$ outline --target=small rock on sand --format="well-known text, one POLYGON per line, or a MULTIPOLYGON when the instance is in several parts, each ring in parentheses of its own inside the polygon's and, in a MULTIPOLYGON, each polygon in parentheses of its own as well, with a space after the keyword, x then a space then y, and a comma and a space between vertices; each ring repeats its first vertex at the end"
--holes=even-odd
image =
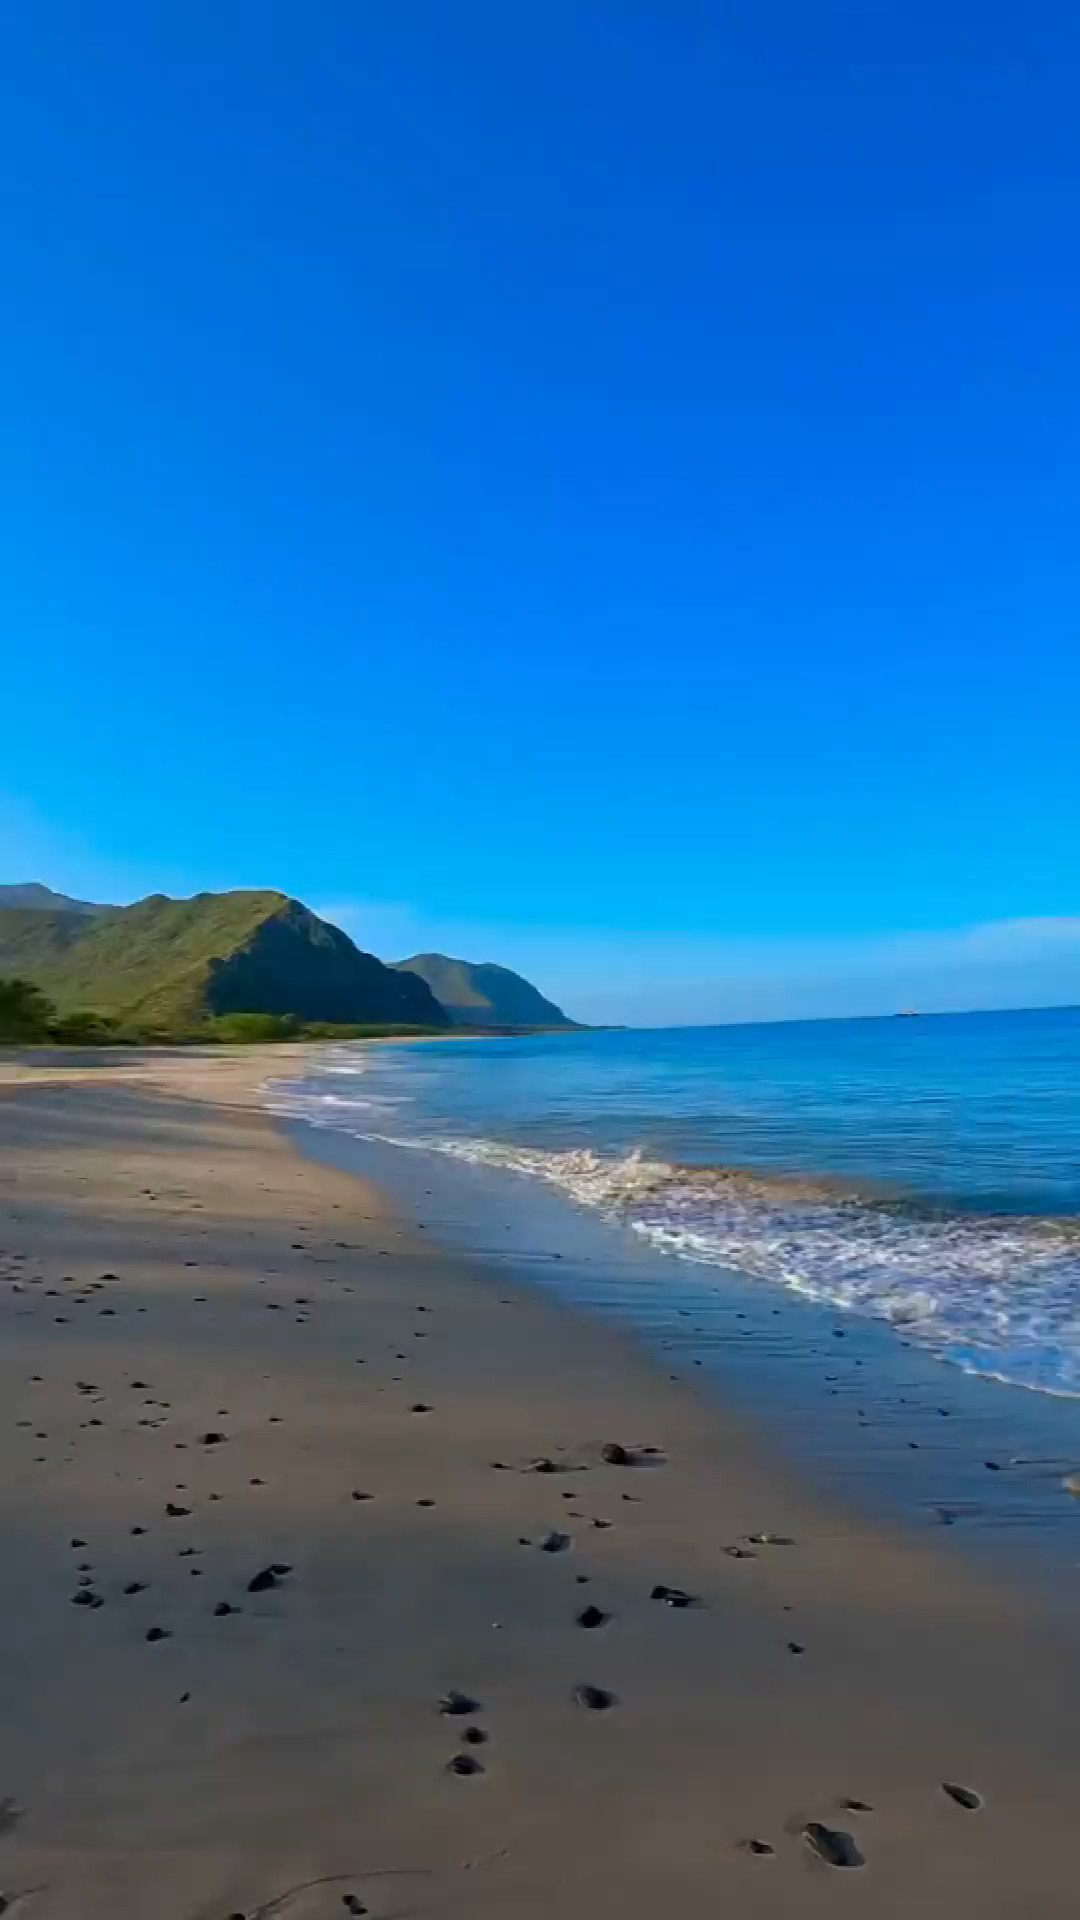
POLYGON ((615 1703, 615 1696, 609 1690, 590 1684, 581 1684, 574 1690, 574 1699, 577 1705, 589 1711, 600 1712, 609 1710, 615 1703))
POLYGON ((841 1830, 833 1829, 819 1822, 809 1822, 803 1829, 804 1837, 814 1853, 829 1866, 837 1868, 856 1868, 864 1865, 864 1858, 851 1835, 841 1830))
POLYGON ((451 1690, 439 1701, 439 1712, 446 1717, 457 1717, 474 1714, 480 1710, 480 1703, 468 1695, 456 1690, 451 1690))

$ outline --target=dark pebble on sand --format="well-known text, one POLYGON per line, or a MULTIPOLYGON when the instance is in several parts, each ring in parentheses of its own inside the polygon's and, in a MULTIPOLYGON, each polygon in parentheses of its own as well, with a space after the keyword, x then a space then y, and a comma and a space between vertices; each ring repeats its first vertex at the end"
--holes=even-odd
POLYGON ((205 1433, 201 1436, 201 1443, 206 1446, 213 1446, 225 1443, 228 1437, 223 1433, 213 1431, 205 1433))
POLYGON ((189 1517, 191 1510, 184 1506, 170 1502, 168 1502, 165 1509, 166 1513, 169 1517, 189 1517))
POLYGON ((864 1859, 853 1837, 842 1830, 832 1829, 820 1822, 809 1822, 803 1829, 804 1837, 816 1855, 832 1868, 856 1868, 864 1865, 864 1859))
POLYGON ((685 1609, 697 1604, 695 1597, 684 1590, 658 1583, 651 1591, 650 1598, 662 1602, 675 1609, 685 1609))
POLYGON ((595 1629, 604 1625, 608 1620, 610 1616, 594 1605, 590 1605, 577 1615, 577 1624, 581 1627, 587 1629, 595 1629))
POLYGON ((485 1730, 477 1726, 470 1726, 463 1730, 461 1738, 466 1744, 474 1746, 488 1743, 489 1736, 485 1730))
POLYGON ((446 1717, 459 1717, 473 1714, 480 1710, 480 1703, 468 1695, 451 1689, 439 1702, 439 1713, 446 1717))
POLYGON ((448 1764, 448 1771, 458 1776, 472 1776, 481 1774, 484 1770, 480 1762, 470 1755, 460 1754, 454 1756, 448 1764))
POLYGON ((359 1916, 366 1915, 369 1910, 356 1895, 348 1893, 342 1896, 342 1905, 350 1915, 359 1916))
POLYGON ((590 1684, 581 1684, 575 1690, 573 1695, 576 1704, 589 1711, 598 1712, 609 1710, 615 1703, 615 1695, 606 1689, 590 1684))
POLYGON ((432 1407, 424 1403, 415 1403, 410 1407, 410 1411, 415 1414, 423 1414, 432 1411, 432 1407))
POLYGON ((558 1531, 550 1531, 539 1543, 540 1550, 547 1553, 558 1553, 568 1550, 571 1545, 571 1539, 569 1535, 558 1531))
POLYGON ((942 1781, 942 1791, 958 1805, 965 1810, 972 1811, 980 1809, 982 1805, 981 1796, 976 1792, 956 1783, 942 1781))
POLYGON ((794 1655, 802 1655, 805 1651, 805 1647, 801 1644, 790 1640, 787 1644, 787 1650, 794 1655))
POLYGON ((145 1638, 148 1642, 157 1642, 170 1637, 169 1630, 158 1627, 153 1627, 147 1630, 145 1638))
POLYGON ((351 1494, 352 1501, 361 1502, 369 1500, 374 1497, 366 1492, 353 1490, 351 1494))
POLYGON ((146 1590, 147 1583, 139 1581, 130 1581, 123 1589, 124 1596, 132 1596, 146 1590))
MULTIPOLYGON (((544 1474, 554 1474, 559 1470, 555 1463, 547 1457, 540 1457, 532 1461, 530 1469, 533 1473, 544 1474)), ((567 1494, 568 1498, 573 1496, 567 1494)))
POLYGON ((101 1607, 103 1603, 102 1598, 89 1588, 81 1588, 71 1596, 71 1604, 92 1609, 101 1607))
POLYGON ((238 1613, 242 1610, 226 1601, 218 1602, 213 1611, 215 1617, 223 1617, 234 1613, 238 1613))
POLYGON ((621 1466, 629 1466, 632 1462, 632 1456, 627 1449, 618 1443, 612 1442, 603 1445, 601 1452, 602 1459, 609 1464, 621 1466))
POLYGON ((248 1583, 247 1591, 254 1593, 270 1590, 276 1587, 281 1579, 291 1573, 291 1567, 284 1563, 272 1563, 256 1573, 248 1583))
POLYGON ((767 1857, 774 1855, 774 1848, 769 1844, 755 1838, 746 1838, 738 1842, 739 1848, 746 1853, 759 1857, 767 1857))

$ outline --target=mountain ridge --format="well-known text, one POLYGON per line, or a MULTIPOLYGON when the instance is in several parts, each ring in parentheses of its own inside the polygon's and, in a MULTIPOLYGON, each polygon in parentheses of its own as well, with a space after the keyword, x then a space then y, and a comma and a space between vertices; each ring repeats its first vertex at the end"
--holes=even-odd
POLYGON ((307 1021, 448 1027, 452 1021, 421 978, 403 976, 355 946, 346 934, 283 893, 270 890, 237 890, 223 894, 201 893, 183 901, 156 894, 126 907, 104 907, 93 912, 37 906, 0 906, 0 973, 25 977, 41 988, 63 1013, 87 1008, 130 1021, 175 1028, 196 1027, 219 1015, 237 1012, 292 1015, 307 1021))
POLYGON ((389 963, 394 970, 422 978, 456 1026, 481 1025, 573 1029, 576 1023, 526 979, 510 969, 493 962, 476 963, 437 953, 426 953, 389 963))
POLYGON ((93 914, 102 910, 101 905, 77 899, 55 891, 40 882, 33 881, 11 884, 0 884, 0 908, 6 907, 21 908, 39 911, 60 911, 81 914, 93 914))

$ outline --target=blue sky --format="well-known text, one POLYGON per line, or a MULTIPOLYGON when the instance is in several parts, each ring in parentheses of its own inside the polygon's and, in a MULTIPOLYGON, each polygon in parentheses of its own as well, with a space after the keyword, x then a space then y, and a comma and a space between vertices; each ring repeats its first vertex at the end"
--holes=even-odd
POLYGON ((6 295, 0 309, 0 608, 6 640, 0 867, 94 895, 272 883, 335 912, 378 952, 434 944, 527 966, 591 1017, 702 1018, 1080 997, 1076 911, 1080 384, 1078 12, 1068 5, 778 0, 774 6, 557 0, 540 14, 480 0, 390 5, 43 0, 0 28, 6 295))

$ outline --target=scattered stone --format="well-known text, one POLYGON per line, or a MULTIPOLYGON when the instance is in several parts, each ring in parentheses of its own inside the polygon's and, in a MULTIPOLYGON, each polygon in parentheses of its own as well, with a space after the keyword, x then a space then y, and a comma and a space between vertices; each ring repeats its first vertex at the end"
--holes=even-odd
POLYGON ((553 1474, 558 1472, 560 1468, 548 1457, 538 1457, 531 1462, 530 1471, 540 1474, 553 1474))
POLYGON ((92 1609, 101 1607, 103 1603, 102 1597, 87 1587, 80 1587, 71 1597, 71 1604, 92 1609))
POLYGON ((871 1804, 855 1798, 844 1797, 839 1802, 841 1809, 853 1813, 870 1813, 874 1810, 871 1804))
POLYGON ((188 1517, 191 1511, 189 1508, 172 1502, 167 1502, 165 1510, 168 1517, 188 1517))
POLYGON ((662 1602, 675 1609, 684 1609, 700 1604, 696 1597, 681 1589, 663 1584, 658 1584, 651 1589, 650 1598, 662 1602))
POLYGON ((124 1596, 132 1596, 146 1590, 148 1583, 136 1580, 129 1582, 123 1589, 124 1596))
POLYGON ((787 1644, 787 1650, 794 1655, 800 1655, 805 1652, 805 1647, 800 1643, 790 1640, 787 1644))
POLYGON ((213 1611, 215 1617, 223 1617, 231 1614, 240 1613, 241 1609, 226 1601, 221 1601, 214 1607, 213 1611))
POLYGON ((564 1533, 554 1530, 547 1533, 539 1543, 539 1550, 548 1553, 558 1553, 566 1551, 572 1546, 571 1537, 564 1533))
POLYGON ((738 1544, 733 1544, 724 1548, 725 1555, 735 1559, 756 1558, 756 1554, 751 1548, 742 1546, 738 1544))
POLYGON ((149 1642, 157 1642, 165 1639, 171 1636, 169 1630, 159 1627, 152 1627, 146 1631, 145 1639, 149 1642))
POLYGON ((410 1407, 410 1411, 415 1414, 423 1414, 433 1410, 430 1406, 424 1403, 415 1403, 410 1407))
POLYGON ((796 1543, 793 1537, 769 1532, 760 1532, 746 1536, 751 1545, 768 1545, 780 1547, 793 1547, 796 1543))
POLYGON ((577 1705, 589 1711, 598 1712, 607 1711, 616 1704, 616 1696, 606 1689, 590 1684, 582 1684, 575 1688, 573 1697, 577 1705))
POLYGON ((350 1915, 359 1916, 365 1915, 370 1911, 355 1894, 347 1893, 342 1896, 342 1905, 350 1915))
POLYGON ((448 1764, 448 1771, 458 1776, 473 1776, 483 1773, 484 1769, 480 1762, 470 1755, 466 1754, 459 1754, 454 1756, 448 1764))
POLYGON ((813 1852, 829 1866, 837 1868, 858 1868, 865 1864, 863 1856, 851 1835, 842 1830, 833 1829, 819 1822, 808 1822, 803 1829, 803 1835, 813 1852))
POLYGON ((628 1466, 633 1464, 633 1455, 619 1443, 610 1442, 603 1445, 601 1449, 601 1457, 606 1463, 619 1466, 628 1466))
POLYGON ((353 1490, 351 1494, 352 1501, 361 1502, 369 1500, 373 1498, 371 1494, 363 1491, 353 1490))
POLYGON ((439 1702, 439 1712, 445 1717, 460 1717, 474 1714, 480 1710, 480 1703, 468 1695, 451 1689, 439 1702))
POLYGON ((755 1838, 743 1838, 737 1844, 740 1850, 757 1857, 766 1857, 774 1855, 774 1849, 770 1844, 755 1838))
POLYGON ((462 1733, 462 1740, 469 1745, 481 1745, 487 1743, 489 1736, 485 1730, 477 1726, 468 1726, 462 1733))
POLYGON ((211 1431, 201 1435, 201 1443, 206 1446, 213 1446, 222 1444, 226 1442, 227 1438, 226 1434, 219 1432, 211 1431))
POLYGON ((594 1605, 590 1605, 577 1615, 577 1624, 584 1629, 595 1629, 604 1625, 609 1620, 610 1616, 594 1605))
POLYGON ((254 1593, 275 1589, 280 1580, 291 1572, 291 1567, 284 1563, 273 1563, 258 1571, 249 1581, 247 1591, 254 1593))
POLYGON ((946 1781, 941 1783, 943 1792, 962 1808, 969 1811, 979 1810, 982 1806, 982 1798, 976 1791, 955 1783, 946 1781))

